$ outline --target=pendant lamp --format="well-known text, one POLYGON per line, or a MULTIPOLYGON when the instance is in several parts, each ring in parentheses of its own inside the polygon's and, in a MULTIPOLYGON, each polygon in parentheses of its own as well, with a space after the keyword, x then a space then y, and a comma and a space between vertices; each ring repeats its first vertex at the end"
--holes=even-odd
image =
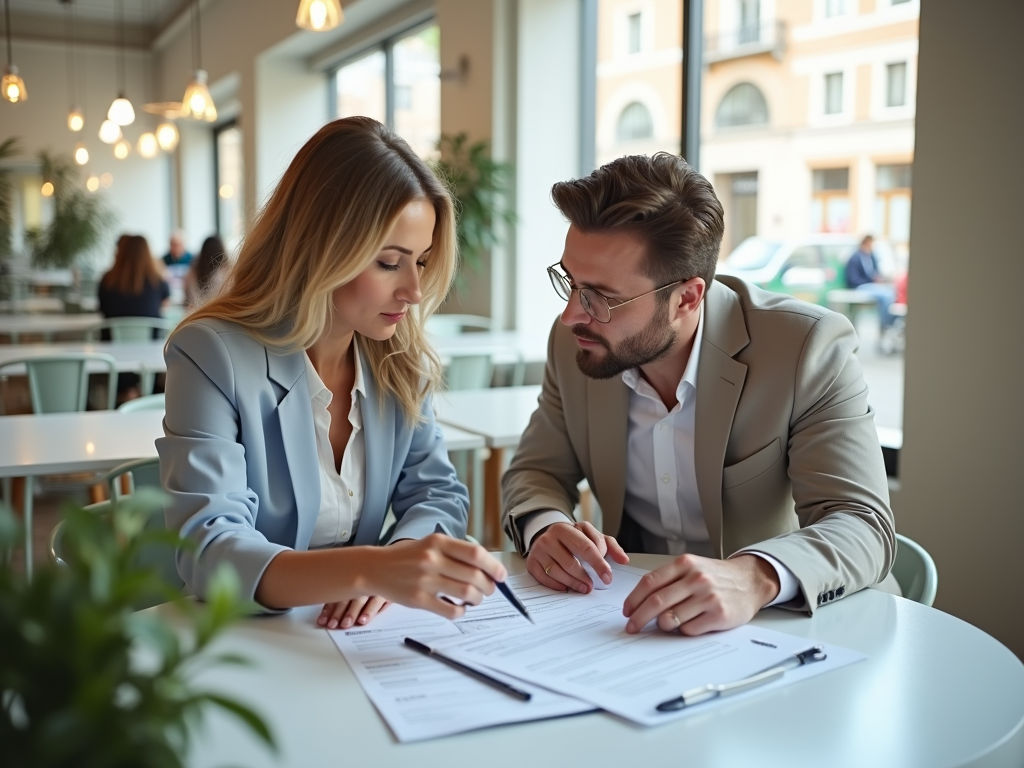
POLYGON ((208 88, 208 74, 202 67, 201 56, 201 36, 200 13, 198 0, 193 0, 191 7, 191 22, 193 65, 193 72, 182 100, 181 113, 183 117, 211 122, 215 121, 217 117, 217 111, 208 88))
POLYGON ((76 81, 77 57, 74 22, 74 14, 72 0, 60 0, 65 6, 65 27, 66 47, 67 81, 69 101, 70 106, 67 121, 68 128, 73 132, 80 132, 84 126, 84 116, 81 109, 77 106, 76 81))
POLYGON ((335 28, 343 22, 344 16, 339 0, 301 0, 296 18, 296 25, 303 29, 316 32, 326 31, 335 28))
POLYGON ((125 95, 125 64, 124 59, 125 53, 123 7, 123 0, 117 0, 118 26, 119 32, 118 67, 118 96, 112 103, 107 114, 107 118, 119 126, 127 126, 134 122, 135 118, 134 108, 125 95))
POLYGON ((13 65, 12 53, 11 30, 9 7, 9 0, 4 0, 5 12, 7 55, 8 61, 4 75, 0 84, 0 96, 12 103, 16 103, 27 100, 27 92, 24 81, 19 75, 17 66, 13 65))
POLYGON ((179 134, 177 129, 173 122, 168 121, 160 124, 156 130, 156 139, 161 149, 168 152, 173 151, 177 146, 179 139, 179 134))
POLYGON ((102 122, 98 135, 101 141, 108 144, 114 144, 122 138, 122 132, 120 126, 111 120, 107 119, 102 122))

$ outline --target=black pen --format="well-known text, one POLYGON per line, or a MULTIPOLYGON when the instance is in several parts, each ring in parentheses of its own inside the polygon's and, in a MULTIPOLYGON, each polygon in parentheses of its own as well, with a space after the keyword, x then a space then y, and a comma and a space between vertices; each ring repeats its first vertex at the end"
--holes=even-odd
POLYGON ((461 663, 447 656, 412 638, 407 637, 403 639, 405 645, 422 654, 433 658, 472 677, 481 682, 499 690, 524 702, 531 700, 532 694, 514 687, 485 673, 461 663))
POLYGON ((656 708, 659 712, 672 712, 713 699, 742 692, 778 679, 787 671, 808 664, 827 659, 822 646, 818 645, 789 657, 778 664, 736 682, 716 685, 710 684, 686 691, 678 697, 658 704, 656 708))
MULTIPOLYGON (((497 588, 506 599, 516 608, 518 612, 533 624, 535 623, 525 606, 522 603, 515 595, 509 586, 504 582, 499 582, 495 582, 497 588)), ((448 534, 439 522, 435 526, 435 533, 448 534)))

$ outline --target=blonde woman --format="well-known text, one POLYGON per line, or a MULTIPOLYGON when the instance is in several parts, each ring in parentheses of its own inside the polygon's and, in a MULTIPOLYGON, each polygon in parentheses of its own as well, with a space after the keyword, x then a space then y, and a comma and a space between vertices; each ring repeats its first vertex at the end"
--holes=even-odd
POLYGON ((423 323, 443 300, 456 266, 453 206, 447 191, 401 138, 370 118, 347 118, 325 125, 297 154, 245 240, 228 286, 215 298, 192 314, 168 341, 165 436, 157 441, 163 486, 172 499, 166 510, 167 525, 195 543, 195 550, 178 552, 178 570, 191 591, 201 598, 218 563, 231 562, 241 577, 244 593, 269 610, 324 603, 318 624, 331 628, 368 623, 390 600, 456 619, 465 609, 439 598, 441 594, 477 604, 507 575, 503 566, 479 546, 462 540, 466 528, 468 496, 447 458, 428 395, 439 380, 439 362, 425 340, 423 323), (391 507, 398 522, 382 542, 385 515, 391 507), (439 524, 450 536, 434 533, 439 524))

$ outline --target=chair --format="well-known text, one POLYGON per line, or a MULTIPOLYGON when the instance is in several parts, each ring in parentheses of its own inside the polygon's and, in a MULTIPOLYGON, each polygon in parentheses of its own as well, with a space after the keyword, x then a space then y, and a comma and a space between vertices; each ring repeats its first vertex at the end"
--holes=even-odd
POLYGON ((468 354, 449 353, 450 359, 444 369, 444 385, 446 389, 452 391, 459 390, 489 388, 492 381, 494 365, 491 353, 473 352, 468 354))
POLYGON ((126 413, 151 410, 165 410, 165 394, 161 393, 160 394, 148 395, 126 401, 116 409, 119 411, 126 413))
POLYGON ((897 534, 898 549, 892 572, 901 589, 904 597, 927 606, 933 605, 937 591, 938 578, 936 565, 927 551, 915 541, 901 534, 897 534))
POLYGON ((105 319, 86 331, 86 340, 91 341, 97 340, 103 330, 110 330, 110 340, 117 343, 150 341, 154 339, 153 331, 162 331, 164 335, 175 327, 175 322, 164 318, 148 317, 119 317, 105 319))
POLYGON ((111 499, 116 502, 124 496, 133 494, 137 488, 142 487, 161 489, 158 458, 150 458, 126 462, 111 470, 103 477, 103 481, 109 484, 111 492, 111 499), (128 485, 128 490, 124 491, 121 485, 128 485))

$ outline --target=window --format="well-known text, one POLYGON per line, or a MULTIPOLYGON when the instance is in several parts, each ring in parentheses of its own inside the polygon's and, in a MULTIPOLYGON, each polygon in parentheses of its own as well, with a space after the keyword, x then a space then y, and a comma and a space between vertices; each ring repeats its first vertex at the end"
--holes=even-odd
POLYGON ((878 165, 876 175, 875 219, 877 234, 892 245, 897 259, 902 263, 907 255, 909 240, 912 168, 910 164, 878 165))
POLYGON ((649 109, 639 102, 632 102, 624 108, 619 118, 616 133, 616 137, 619 142, 625 142, 651 138, 653 134, 653 123, 649 109))
POLYGON ((434 156, 440 135, 440 87, 439 30, 435 24, 407 32, 383 42, 380 46, 345 63, 335 71, 336 116, 341 117, 356 115, 369 116, 389 126, 405 139, 421 157, 434 156))
POLYGON ((824 5, 824 16, 827 18, 832 18, 844 15, 848 12, 846 0, 825 0, 824 5))
POLYGON ((760 0, 739 0, 739 43, 742 44, 759 42, 760 38, 760 0))
POLYGON ((825 97, 824 100, 824 114, 829 115, 841 114, 843 111, 843 72, 829 73, 824 76, 825 97))
POLYGON ((243 187, 243 162, 241 129, 235 124, 231 123, 215 129, 215 144, 216 222, 217 230, 229 254, 235 253, 242 238, 244 224, 243 187))
POLYGON ((906 62, 888 64, 886 68, 886 107, 900 107, 906 105, 907 66, 906 62))
POLYGON ((768 123, 768 111, 766 102, 762 93, 757 87, 749 83, 740 83, 729 90, 722 99, 716 112, 715 125, 719 128, 726 128, 738 126, 761 125, 768 123))
POLYGON ((831 169, 817 169, 812 172, 811 230, 817 232, 848 232, 852 231, 851 212, 851 204, 849 194, 849 168, 833 168, 831 169))
POLYGON ((628 33, 627 44, 627 52, 630 54, 640 53, 642 47, 641 40, 641 23, 642 19, 640 11, 627 16, 627 28, 628 33))

